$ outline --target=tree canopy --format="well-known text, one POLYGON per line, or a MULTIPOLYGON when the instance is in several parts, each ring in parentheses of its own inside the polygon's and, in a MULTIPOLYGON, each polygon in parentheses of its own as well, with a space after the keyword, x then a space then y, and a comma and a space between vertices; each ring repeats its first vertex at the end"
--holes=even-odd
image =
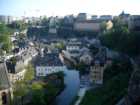
POLYGON ((7 51, 5 52, 9 52, 11 49, 12 45, 10 37, 10 34, 12 34, 12 30, 9 28, 4 24, 0 24, 0 45, 2 46, 0 46, 2 50, 7 51))
POLYGON ((120 51, 121 52, 126 53, 131 56, 136 56, 140 54, 140 32, 129 32, 128 28, 127 26, 122 24, 119 18, 113 20, 114 24, 112 29, 111 30, 106 32, 100 37, 102 44, 114 50, 120 51))

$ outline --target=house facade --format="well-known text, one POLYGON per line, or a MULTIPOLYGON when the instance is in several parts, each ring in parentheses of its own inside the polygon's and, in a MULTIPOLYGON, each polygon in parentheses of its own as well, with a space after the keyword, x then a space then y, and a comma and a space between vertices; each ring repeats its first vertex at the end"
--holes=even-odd
POLYGON ((37 56, 37 61, 34 62, 35 65, 36 75, 38 77, 46 76, 50 74, 59 72, 60 71, 64 71, 66 68, 62 63, 60 59, 59 60, 59 55, 58 54, 54 54, 50 53, 51 54, 47 54, 43 56, 37 56))
POLYGON ((101 63, 101 62, 97 60, 98 61, 93 62, 95 63, 90 67, 90 81, 96 84, 103 84, 103 77, 105 66, 105 65, 101 63))
POLYGON ((95 32, 99 32, 101 27, 100 28, 101 21, 99 20, 86 20, 82 21, 76 21, 74 24, 74 30, 77 31, 88 31, 95 32))
POLYGON ((7 64, 8 73, 10 81, 12 84, 16 82, 16 81, 20 81, 20 80, 24 79, 24 75, 26 71, 24 63, 21 59, 15 58, 16 61, 14 62, 10 60, 12 59, 8 60, 7 59, 6 66, 7 64))
POLYGON ((66 51, 71 55, 69 56, 76 57, 80 56, 81 42, 75 39, 71 39, 67 44, 66 47, 66 51))

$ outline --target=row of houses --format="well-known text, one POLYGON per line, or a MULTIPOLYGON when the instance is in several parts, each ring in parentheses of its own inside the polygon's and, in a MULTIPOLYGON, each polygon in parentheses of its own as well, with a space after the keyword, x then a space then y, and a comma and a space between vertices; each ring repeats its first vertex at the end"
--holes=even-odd
POLYGON ((66 57, 67 58, 72 61, 75 61, 72 59, 78 60, 78 62, 82 62, 82 64, 88 65, 89 69, 88 71, 89 71, 90 82, 92 83, 99 84, 103 84, 103 79, 104 71, 108 65, 111 65, 112 59, 110 59, 113 57, 108 54, 108 49, 104 47, 103 48, 100 44, 100 41, 96 39, 86 40, 87 39, 83 40, 86 42, 83 42, 77 39, 69 39, 69 40, 66 45, 66 49, 63 51, 62 56, 66 57), (91 52, 89 46, 91 45, 94 45, 97 49, 98 47, 98 51, 94 56, 91 52), (87 43, 85 44, 83 46, 83 43, 87 43))
POLYGON ((26 69, 26 65, 27 67, 29 60, 30 62, 32 58, 37 55, 37 51, 33 48, 29 47, 31 48, 28 48, 19 55, 15 56, 14 55, 2 61, 0 61, 0 95, 1 93, 0 101, 0 105, 10 105, 11 101, 11 100, 13 97, 12 92, 13 94, 13 89, 12 91, 15 82, 23 79, 25 74, 27 70, 26 69))
MULTIPOLYGON (((140 31, 140 23, 139 25, 140 19, 140 15, 132 15, 128 14, 123 11, 119 16, 103 15, 102 14, 99 18, 97 15, 93 15, 91 18, 87 18, 87 14, 85 13, 79 13, 76 18, 72 15, 66 16, 63 18, 63 24, 64 29, 69 30, 67 29, 71 30, 78 31, 82 32, 80 31, 89 32, 100 32, 102 27, 103 22, 106 26, 107 31, 108 30, 112 28, 113 26, 113 22, 111 21, 115 18, 120 18, 122 23, 123 24, 127 24, 129 29, 129 30, 136 31, 140 31)), ((57 33, 57 29, 58 27, 56 28, 50 28, 50 32, 52 31, 53 33, 57 33)), ((58 18, 57 16, 57 20, 59 20, 58 18)), ((55 22, 54 22, 55 24, 54 25, 57 23, 55 22)), ((55 20, 54 18, 53 20, 55 20)))
MULTIPOLYGON (((95 19, 87 19, 85 15, 85 13, 80 13, 82 14, 79 14, 76 18, 71 15, 69 16, 67 16, 62 19, 63 21, 63 26, 60 27, 66 30, 75 31, 80 31, 95 32, 99 32, 101 29, 101 25, 104 21, 105 22, 107 26, 111 24, 112 27, 111 28, 113 27, 112 18, 109 18, 108 14, 106 17, 106 15, 101 17, 102 18, 97 19, 93 20, 95 19)), ((59 27, 56 25, 59 23, 59 19, 57 18, 58 21, 56 21, 56 20, 53 16, 50 20, 50 22, 49 33, 56 34, 59 27)))

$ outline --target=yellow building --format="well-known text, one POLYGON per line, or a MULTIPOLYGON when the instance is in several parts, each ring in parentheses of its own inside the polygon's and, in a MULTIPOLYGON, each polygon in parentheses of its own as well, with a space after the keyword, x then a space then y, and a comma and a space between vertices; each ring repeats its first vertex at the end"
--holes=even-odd
POLYGON ((105 67, 106 66, 99 61, 95 61, 93 65, 93 66, 90 67, 90 81, 96 84, 103 84, 103 75, 105 67))

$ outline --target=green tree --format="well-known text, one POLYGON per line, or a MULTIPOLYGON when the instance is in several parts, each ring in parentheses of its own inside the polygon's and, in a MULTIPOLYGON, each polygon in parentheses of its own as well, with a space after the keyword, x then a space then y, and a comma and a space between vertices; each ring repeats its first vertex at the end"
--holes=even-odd
POLYGON ((87 68, 87 65, 84 64, 84 62, 81 62, 77 64, 76 63, 75 67, 78 71, 79 69, 80 74, 84 74, 87 68))
POLYGON ((101 30, 101 31, 105 31, 107 26, 105 21, 100 24, 101 30))
POLYGON ((27 85, 22 81, 17 81, 14 85, 14 89, 13 93, 16 98, 16 99, 20 98, 21 105, 23 105, 24 96, 27 95, 28 91, 29 93, 29 89, 28 85, 27 85))
POLYGON ((2 50, 7 51, 5 52, 9 52, 11 50, 12 44, 10 37, 10 34, 12 34, 12 32, 10 28, 9 28, 4 24, 0 24, 0 43, 2 46, 1 45, 2 50))
POLYGON ((26 72, 24 76, 24 80, 25 82, 29 82, 34 79, 35 73, 35 71, 33 65, 29 64, 26 68, 26 72))
POLYGON ((28 24, 23 21, 17 21, 13 22, 10 26, 11 28, 20 30, 21 31, 27 29, 28 25, 28 24))
POLYGON ((45 85, 41 82, 34 82, 31 87, 32 91, 32 97, 31 104, 34 105, 46 105, 44 98, 45 93, 44 95, 44 89, 43 85, 45 85))
POLYGON ((61 43, 57 43, 55 46, 55 47, 60 49, 64 49, 64 47, 65 47, 63 42, 59 42, 61 43))
POLYGON ((140 32, 131 32, 129 31, 127 26, 122 24, 121 20, 119 19, 121 18, 115 18, 113 21, 113 28, 109 31, 106 32, 101 36, 100 37, 102 44, 114 50, 116 50, 123 53, 126 53, 131 56, 135 56, 139 55, 140 51, 139 48, 140 50, 140 44, 139 39, 140 41, 140 35, 139 37, 140 32))

